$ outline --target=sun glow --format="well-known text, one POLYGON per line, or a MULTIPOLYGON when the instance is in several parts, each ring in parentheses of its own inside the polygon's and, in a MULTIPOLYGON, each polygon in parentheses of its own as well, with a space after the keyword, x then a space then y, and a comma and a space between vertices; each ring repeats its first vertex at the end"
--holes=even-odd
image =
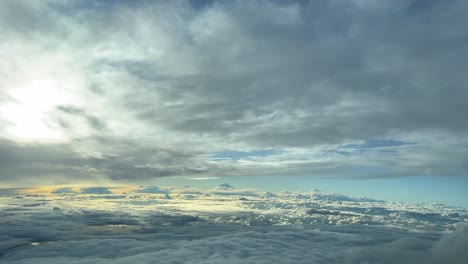
POLYGON ((62 132, 57 128, 50 115, 54 109, 60 102, 59 94, 56 81, 51 79, 41 79, 39 80, 33 80, 28 82, 24 85, 12 90, 10 94, 13 100, 7 104, 0 108, 0 115, 10 123, 6 131, 8 135, 16 139, 29 140, 59 140, 63 138, 62 132))

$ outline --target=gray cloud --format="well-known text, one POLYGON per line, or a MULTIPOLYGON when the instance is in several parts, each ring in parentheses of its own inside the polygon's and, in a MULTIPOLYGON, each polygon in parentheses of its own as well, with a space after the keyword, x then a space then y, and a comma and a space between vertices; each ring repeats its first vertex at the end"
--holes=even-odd
MULTIPOLYGON (((145 118, 174 130, 192 133, 205 133, 230 137, 250 144, 298 146, 323 143, 340 143, 344 141, 385 136, 394 129, 405 133, 428 129, 441 129, 451 132, 463 132, 463 114, 467 110, 463 101, 464 85, 451 77, 463 67, 463 60, 449 59, 445 48, 431 45, 440 41, 454 46, 456 54, 464 54, 466 48, 459 38, 463 31, 457 17, 446 21, 448 12, 458 13, 462 5, 444 6, 445 14, 429 13, 431 25, 421 18, 410 16, 404 3, 388 4, 390 9, 354 6, 345 4, 349 9, 344 9, 338 4, 312 4, 301 9, 294 6, 220 4, 203 12, 191 22, 191 37, 195 39, 191 49, 207 56, 192 62, 198 71, 164 81, 171 89, 157 89, 157 81, 151 90, 169 101, 174 97, 185 103, 168 108, 156 103, 154 111, 145 103, 142 109, 137 109, 145 118), (274 24, 275 14, 284 8, 290 8, 296 23, 278 26, 274 24), (458 33, 447 37, 446 27, 458 33), (433 28, 441 27, 445 29, 434 33, 433 28), (266 15, 257 15, 260 8, 266 15), (205 25, 201 30, 197 24, 205 25)), ((156 68, 161 67, 157 62, 152 64, 156 68)))
POLYGON ((86 182, 90 182, 108 179, 133 179, 138 180, 156 177, 170 176, 182 174, 195 174, 204 172, 203 164, 187 154, 155 147, 143 146, 128 142, 109 142, 110 138, 106 140, 107 145, 91 140, 80 139, 76 144, 86 147, 87 143, 101 146, 100 152, 84 150, 67 144, 21 144, 11 141, 4 140, 0 141, 0 163, 2 167, 1 177, 4 182, 23 184, 61 184, 72 181, 77 177, 86 182))
MULTIPOLYGON (((93 129, 98 130, 104 130, 108 129, 106 124, 105 121, 101 120, 95 116, 90 114, 86 113, 84 109, 71 106, 58 106, 57 109, 58 111, 74 116, 82 117, 86 120, 88 125, 93 129)), ((70 123, 62 119, 58 119, 61 126, 65 129, 73 129, 72 125, 68 124, 70 123)))
MULTIPOLYGON (((0 3, 3 14, 0 28, 6 41, 0 55, 6 58, 0 65, 1 85, 5 87, 0 101, 0 119, 5 126, 0 127, 1 137, 14 141, 25 141, 18 135, 37 128, 25 126, 24 122, 43 124, 42 130, 57 133, 64 150, 53 150, 56 145, 46 142, 34 147, 28 158, 14 159, 4 156, 10 163, 3 174, 24 178, 32 177, 34 169, 52 174, 70 169, 78 174, 84 173, 88 167, 101 177, 113 179, 146 179, 152 177, 199 174, 214 175, 319 175, 365 177, 383 177, 425 175, 446 176, 466 176, 468 149, 466 117, 468 110, 464 54, 468 53, 465 13, 468 7, 465 1, 381 1, 375 4, 365 1, 287 2, 241 2, 216 1, 200 6, 187 1, 165 2, 105 3, 48 1, 0 3), (264 149, 279 149, 275 155, 250 159, 213 161, 210 156, 231 149, 245 152, 264 149), (383 139, 415 143, 399 146, 389 146, 384 150, 370 150, 366 154, 354 149, 343 155, 342 146, 383 139), (18 86, 31 93, 37 79, 53 81, 42 84, 45 94, 33 102, 16 91, 18 86), (31 119, 18 120, 17 113, 8 109, 12 106, 27 108, 31 119), (87 153, 88 157, 77 157, 76 153, 87 153)), ((12 176, 2 176, 1 180, 11 180, 12 176)))
POLYGON ((81 176, 85 179, 92 179, 92 175, 86 174, 86 168, 81 166, 79 154, 74 152, 66 145, 19 144, 11 141, 3 140, 0 143, 0 161, 2 168, 1 176, 3 181, 16 181, 21 182, 21 179, 35 180, 36 184, 42 181, 50 182, 50 177, 53 176, 52 182, 58 183, 77 176, 81 176))

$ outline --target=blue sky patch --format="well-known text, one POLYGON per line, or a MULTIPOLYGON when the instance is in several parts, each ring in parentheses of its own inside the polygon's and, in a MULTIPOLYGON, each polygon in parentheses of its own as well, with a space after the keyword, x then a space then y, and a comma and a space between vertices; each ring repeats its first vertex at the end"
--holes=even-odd
POLYGON ((376 139, 372 139, 370 140, 366 140, 366 142, 362 144, 349 144, 342 147, 344 148, 365 149, 373 148, 388 147, 394 147, 412 144, 414 144, 415 143, 410 143, 397 140, 390 140, 376 139))
POLYGON ((245 151, 229 150, 225 150, 214 154, 213 156, 213 160, 223 160, 227 159, 236 160, 246 159, 247 160, 251 159, 251 157, 264 157, 273 155, 277 155, 282 153, 282 151, 273 149, 266 149, 264 150, 257 150, 245 151))

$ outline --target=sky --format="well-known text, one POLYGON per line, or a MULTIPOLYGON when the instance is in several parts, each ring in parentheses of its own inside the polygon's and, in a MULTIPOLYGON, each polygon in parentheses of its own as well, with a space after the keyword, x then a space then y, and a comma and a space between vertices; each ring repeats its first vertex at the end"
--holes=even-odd
POLYGON ((0 186, 9 187, 72 184, 107 185, 151 183, 166 179, 223 177, 226 182, 252 178, 251 187, 267 186, 274 177, 277 186, 310 185, 309 180, 328 191, 400 201, 444 202, 450 205, 467 206, 468 198, 463 189, 468 187, 468 103, 467 70, 468 38, 468 2, 461 0, 437 0, 261 1, 184 1, 17 0, 0 2, 0 186))
POLYGON ((468 184, 468 179, 460 177, 447 180, 441 177, 434 177, 430 176, 424 177, 385 178, 365 179, 353 179, 341 178, 329 179, 328 177, 306 176, 259 176, 255 177, 247 176, 238 176, 236 177, 176 177, 158 178, 150 182, 152 184, 156 186, 190 186, 206 190, 212 189, 214 185, 226 183, 241 189, 249 189, 253 191, 262 191, 279 192, 283 191, 296 192, 301 192, 320 191, 330 193, 336 193, 353 197, 364 197, 394 202, 437 204, 443 204, 460 207, 468 208, 468 201, 466 192, 468 184))

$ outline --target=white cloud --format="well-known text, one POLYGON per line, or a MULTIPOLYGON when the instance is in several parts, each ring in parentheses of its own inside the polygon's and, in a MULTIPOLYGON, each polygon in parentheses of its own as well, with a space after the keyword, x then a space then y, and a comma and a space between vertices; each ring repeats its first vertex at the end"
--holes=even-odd
MULTIPOLYGON (((279 193, 245 199, 239 193, 226 196, 209 195, 200 190, 189 197, 178 195, 182 189, 173 188, 172 199, 166 199, 160 194, 142 193, 143 186, 138 189, 126 187, 104 188, 88 188, 92 195, 85 191, 56 193, 52 188, 47 195, 46 189, 16 189, 17 195, 11 195, 11 190, 0 197, 0 231, 2 235, 0 246, 0 263, 153 263, 155 259, 162 262, 197 263, 309 263, 313 261, 320 263, 445 263, 456 264, 465 260, 467 210, 439 205, 418 205, 389 203, 381 201, 369 201, 316 191, 308 193, 279 193), (115 197, 108 199, 110 189, 115 197)), ((154 185, 149 188, 161 190, 154 185)))

